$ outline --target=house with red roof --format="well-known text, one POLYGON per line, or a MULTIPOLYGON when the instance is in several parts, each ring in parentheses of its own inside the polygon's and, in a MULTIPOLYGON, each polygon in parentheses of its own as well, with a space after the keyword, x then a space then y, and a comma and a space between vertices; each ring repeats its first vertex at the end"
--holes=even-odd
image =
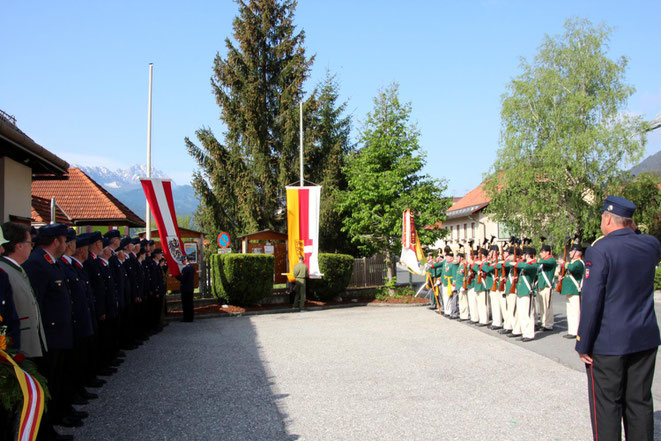
MULTIPOLYGON (((121 229, 123 234, 129 235, 129 228, 145 227, 145 222, 100 185, 78 168, 69 168, 66 175, 59 179, 44 179, 33 181, 31 188, 35 223, 42 221, 46 223, 50 222, 50 210, 45 217, 38 209, 41 200, 54 200, 61 213, 71 225, 78 228, 79 232, 92 231, 93 227, 101 226, 110 228, 121 229)), ((56 211, 56 220, 58 215, 56 211)))

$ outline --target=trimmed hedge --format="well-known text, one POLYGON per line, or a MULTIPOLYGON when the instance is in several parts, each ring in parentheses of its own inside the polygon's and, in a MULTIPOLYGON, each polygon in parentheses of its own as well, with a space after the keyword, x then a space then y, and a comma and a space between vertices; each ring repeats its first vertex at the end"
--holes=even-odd
POLYGON ((265 297, 269 295, 273 287, 274 265, 274 255, 269 255, 231 253, 233 254, 215 254, 211 256, 210 261, 212 294, 216 298, 226 303, 239 306, 251 305, 259 302, 265 297))
POLYGON ((661 266, 657 266, 655 272, 654 289, 657 290, 661 290, 661 266))
POLYGON ((346 288, 351 280, 354 259, 351 255, 327 253, 319 253, 318 258, 320 271, 324 275, 322 279, 309 279, 307 284, 306 293, 308 298, 316 298, 322 301, 327 301, 345 292, 346 288))

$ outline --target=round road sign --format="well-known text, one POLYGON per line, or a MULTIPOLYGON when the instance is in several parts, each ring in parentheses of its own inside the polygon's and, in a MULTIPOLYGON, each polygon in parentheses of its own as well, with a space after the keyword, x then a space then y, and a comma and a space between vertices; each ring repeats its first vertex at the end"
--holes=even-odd
POLYGON ((231 243, 229 234, 225 232, 222 232, 218 235, 217 242, 220 248, 225 248, 229 247, 230 243, 231 243))

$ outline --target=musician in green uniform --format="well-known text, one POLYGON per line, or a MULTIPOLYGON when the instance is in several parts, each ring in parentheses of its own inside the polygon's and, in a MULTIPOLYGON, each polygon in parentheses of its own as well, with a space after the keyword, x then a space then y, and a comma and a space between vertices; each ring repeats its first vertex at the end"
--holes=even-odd
POLYGON ((478 274, 478 280, 476 282, 475 289, 477 301, 477 309, 479 320, 478 326, 487 326, 489 321, 488 296, 487 279, 486 281, 487 275, 485 269, 494 269, 487 263, 488 251, 482 247, 480 250, 480 261, 474 265, 474 269, 478 274))
POLYGON ((553 289, 552 284, 557 264, 554 256, 552 255, 550 246, 546 244, 541 247, 540 256, 538 260, 538 264, 536 304, 537 311, 540 316, 541 327, 543 331, 551 331, 553 328, 553 311, 551 303, 551 296, 553 289))
POLYGON ((575 339, 577 334, 580 314, 580 298, 585 270, 585 265, 582 259, 583 253, 583 249, 579 244, 574 244, 571 248, 569 256, 571 260, 569 263, 561 259, 557 262, 560 266, 565 268, 565 274, 562 280, 562 289, 560 294, 565 296, 567 319, 568 333, 563 337, 569 339, 575 339))
POLYGON ((516 297, 514 293, 512 304, 508 304, 508 297, 511 286, 511 282, 509 273, 511 268, 508 264, 510 260, 511 249, 508 247, 504 247, 502 253, 502 259, 497 262, 495 266, 495 271, 499 276, 497 291, 498 291, 498 300, 500 304, 500 309, 502 317, 502 328, 498 333, 505 334, 511 333, 513 326, 513 321, 514 305, 516 301, 516 297))
POLYGON ((518 322, 509 337, 522 336, 521 341, 525 342, 532 341, 535 335, 534 317, 534 286, 536 279, 538 269, 538 265, 535 259, 536 250, 532 247, 524 247, 523 252, 524 261, 517 263, 516 268, 519 272, 518 276, 519 280, 516 287, 517 295, 516 309, 517 309, 518 322))

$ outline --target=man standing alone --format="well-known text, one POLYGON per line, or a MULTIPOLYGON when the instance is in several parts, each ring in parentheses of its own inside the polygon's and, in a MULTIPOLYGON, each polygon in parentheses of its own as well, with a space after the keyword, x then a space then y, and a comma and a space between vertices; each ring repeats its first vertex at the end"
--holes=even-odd
POLYGON ((654 431, 652 385, 657 350, 661 341, 654 308, 653 288, 655 268, 661 259, 661 244, 654 236, 635 234, 632 217, 636 207, 631 201, 620 197, 609 196, 605 201, 601 219, 601 229, 604 235, 587 250, 585 261, 586 271, 583 286, 579 327, 575 349, 586 366, 591 420, 594 440, 621 440, 621 426, 623 422, 626 439, 653 441, 654 431))
POLYGON ((296 294, 293 305, 294 308, 298 307, 301 309, 305 309, 306 295, 306 280, 308 277, 308 269, 304 262, 304 257, 299 257, 299 262, 294 268, 293 274, 296 280, 296 294))

